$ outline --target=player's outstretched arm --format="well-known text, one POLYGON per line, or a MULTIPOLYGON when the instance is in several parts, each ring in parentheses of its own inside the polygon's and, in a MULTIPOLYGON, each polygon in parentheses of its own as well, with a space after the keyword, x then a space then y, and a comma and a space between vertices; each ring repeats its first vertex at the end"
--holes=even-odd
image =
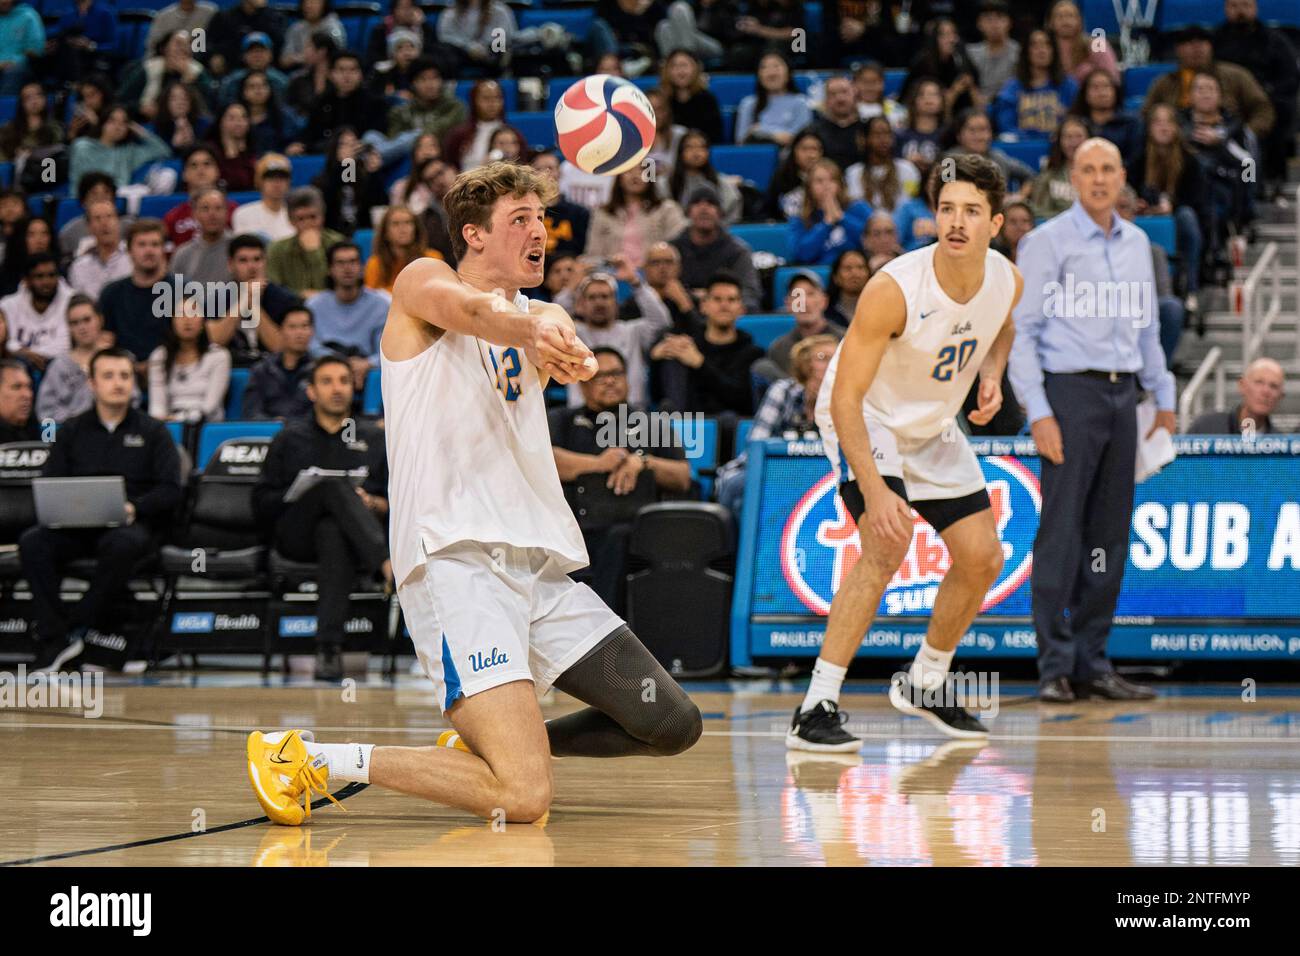
POLYGON ((907 540, 911 537, 911 515, 905 503, 888 489, 875 465, 869 436, 863 414, 863 401, 878 371, 879 365, 892 337, 902 333, 906 323, 906 304, 902 291, 895 280, 886 273, 878 273, 867 284, 860 296, 853 320, 842 343, 830 404, 831 415, 841 452, 851 468, 867 504, 867 519, 877 532, 888 538, 907 540))
POLYGON ((591 352, 578 339, 570 323, 560 322, 553 311, 522 312, 500 293, 480 291, 463 282, 444 261, 429 259, 419 259, 405 267, 399 275, 393 290, 394 305, 403 312, 442 330, 475 336, 496 345, 521 348, 535 366, 555 374, 555 369, 575 370, 583 367, 591 352))

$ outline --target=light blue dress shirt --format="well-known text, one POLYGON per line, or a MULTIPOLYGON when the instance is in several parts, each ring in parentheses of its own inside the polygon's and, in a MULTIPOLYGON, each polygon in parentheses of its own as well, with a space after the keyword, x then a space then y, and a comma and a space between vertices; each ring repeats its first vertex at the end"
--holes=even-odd
POLYGON ((1111 232, 1107 236, 1077 201, 1067 210, 1026 234, 1019 243, 1016 263, 1024 278, 1024 292, 1013 314, 1016 334, 1009 362, 1010 381, 1031 422, 1054 414, 1044 391, 1044 372, 1071 373, 1084 371, 1135 372, 1143 388, 1154 393, 1160 410, 1175 409, 1175 383, 1159 341, 1158 303, 1149 240, 1141 228, 1113 213, 1111 232))

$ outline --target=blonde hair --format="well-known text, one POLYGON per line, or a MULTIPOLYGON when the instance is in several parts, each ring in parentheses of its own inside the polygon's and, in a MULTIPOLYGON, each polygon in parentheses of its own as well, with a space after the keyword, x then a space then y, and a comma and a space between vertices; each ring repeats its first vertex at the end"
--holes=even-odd
POLYGON ((794 377, 800 385, 805 385, 811 373, 811 363, 815 350, 820 346, 828 346, 832 352, 838 347, 840 340, 830 333, 820 333, 803 338, 792 347, 790 354, 790 362, 794 377))
POLYGON ((506 196, 521 198, 535 193, 543 206, 549 206, 558 195, 558 189, 551 179, 535 171, 531 167, 503 161, 489 163, 458 175, 443 200, 453 252, 457 261, 466 255, 468 245, 463 235, 464 225, 475 225, 490 231, 492 210, 499 199, 506 196))

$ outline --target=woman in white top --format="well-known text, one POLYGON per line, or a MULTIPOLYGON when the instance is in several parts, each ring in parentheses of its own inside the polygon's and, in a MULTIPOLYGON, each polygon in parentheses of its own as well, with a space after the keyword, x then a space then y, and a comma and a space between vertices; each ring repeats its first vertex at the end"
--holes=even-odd
POLYGON ((850 166, 846 174, 849 195, 852 200, 864 200, 876 210, 882 209, 892 213, 903 203, 919 194, 921 175, 915 165, 908 161, 894 156, 895 137, 893 128, 884 115, 877 115, 867 121, 867 140, 866 161, 850 166))
POLYGON ((149 376, 148 403, 150 417, 166 421, 221 421, 224 416, 223 402, 230 382, 231 358, 226 347, 209 342, 200 305, 191 299, 178 308, 164 335, 164 343, 154 350, 148 358, 149 376))
POLYGON ((652 184, 645 181, 639 166, 615 176, 610 199, 606 205, 592 212, 585 250, 586 255, 605 260, 611 260, 620 255, 624 256, 634 269, 642 267, 648 249, 657 242, 673 240, 689 223, 679 204, 670 198, 662 198, 652 184))

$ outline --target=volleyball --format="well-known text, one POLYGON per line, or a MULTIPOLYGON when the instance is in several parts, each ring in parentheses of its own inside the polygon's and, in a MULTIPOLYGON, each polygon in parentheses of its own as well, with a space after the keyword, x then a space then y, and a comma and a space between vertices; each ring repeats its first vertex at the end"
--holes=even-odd
POLYGON ((555 121, 559 146, 565 158, 583 171, 604 175, 615 175, 634 167, 646 156, 654 142, 656 120, 654 110, 644 93, 632 83, 621 78, 603 74, 587 77, 574 83, 562 95, 555 109, 555 121))

